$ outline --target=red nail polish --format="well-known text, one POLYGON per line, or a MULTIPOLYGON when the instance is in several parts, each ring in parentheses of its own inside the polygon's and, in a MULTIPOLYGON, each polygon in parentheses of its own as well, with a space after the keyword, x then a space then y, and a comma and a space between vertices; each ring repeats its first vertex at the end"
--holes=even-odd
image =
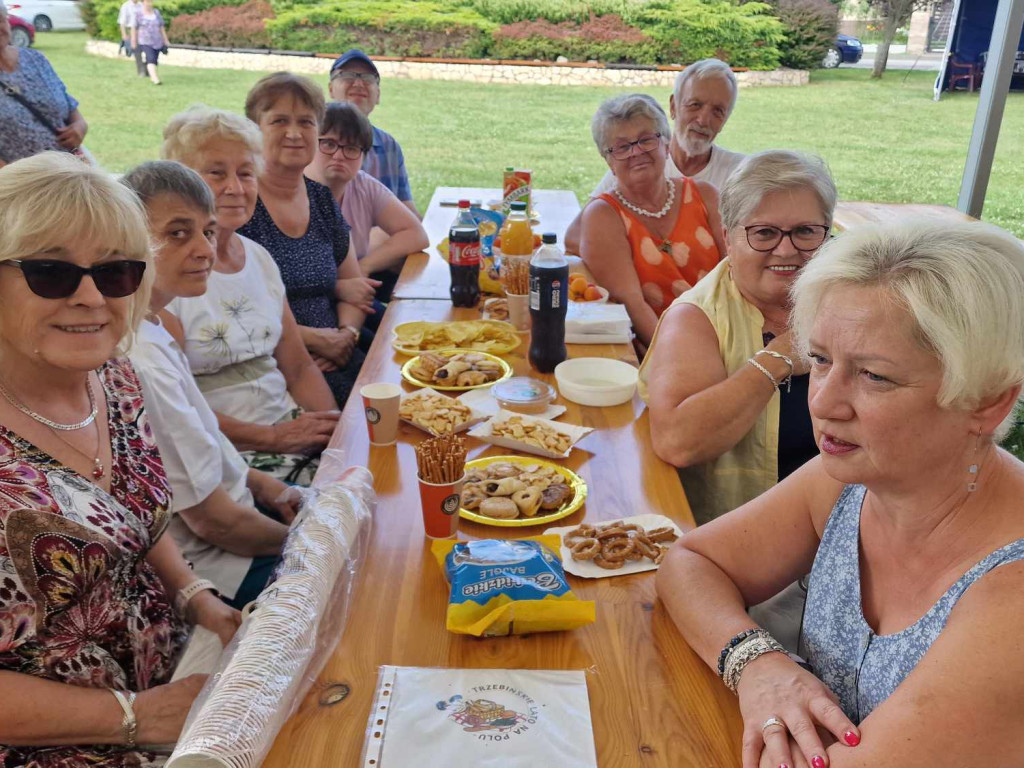
POLYGON ((812 763, 813 768, 825 768, 825 764, 824 759, 820 756, 815 755, 812 759, 811 763, 812 763))
POLYGON ((789 768, 788 764, 783 763, 779 765, 778 768, 789 768))
POLYGON ((860 742, 860 737, 855 733, 851 731, 844 732, 844 739, 849 746, 853 747, 857 746, 860 742))

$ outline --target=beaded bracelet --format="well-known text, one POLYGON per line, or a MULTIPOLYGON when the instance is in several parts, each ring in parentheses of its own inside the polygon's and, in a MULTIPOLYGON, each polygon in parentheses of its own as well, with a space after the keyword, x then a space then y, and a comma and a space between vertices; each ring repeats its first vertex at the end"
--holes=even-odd
POLYGON ((744 640, 759 631, 757 627, 748 629, 737 634, 723 647, 718 660, 718 673, 719 677, 724 677, 725 662, 729 652, 744 640))

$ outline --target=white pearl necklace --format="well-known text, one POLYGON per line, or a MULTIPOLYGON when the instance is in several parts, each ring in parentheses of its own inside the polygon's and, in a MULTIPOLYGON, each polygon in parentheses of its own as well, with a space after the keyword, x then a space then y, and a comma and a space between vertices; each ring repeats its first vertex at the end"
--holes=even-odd
POLYGON ((665 204, 661 210, 656 212, 651 212, 630 203, 621 193, 616 186, 613 191, 618 200, 628 209, 640 215, 651 218, 658 219, 663 218, 669 211, 674 203, 675 191, 675 186, 671 181, 667 181, 668 192, 668 196, 665 204))

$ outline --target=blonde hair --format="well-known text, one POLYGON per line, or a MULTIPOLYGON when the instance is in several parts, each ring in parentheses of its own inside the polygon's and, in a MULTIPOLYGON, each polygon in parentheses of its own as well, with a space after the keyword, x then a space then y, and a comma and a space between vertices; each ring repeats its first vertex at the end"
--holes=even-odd
POLYGON ((191 166, 196 163, 205 146, 212 140, 221 139, 241 144, 252 153, 258 174, 263 171, 263 146, 261 133, 257 125, 246 117, 224 110, 212 108, 202 105, 196 105, 171 117, 163 131, 164 140, 161 149, 161 157, 166 160, 172 160, 191 166))
MULTIPOLYGON (((939 359, 944 372, 938 398, 941 407, 970 409, 1024 382, 1024 245, 999 227, 979 222, 938 223, 926 220, 913 220, 883 227, 862 227, 844 234, 824 246, 803 268, 793 287, 794 303, 791 324, 801 349, 807 350, 809 335, 822 300, 829 290, 840 285, 879 286, 912 318, 917 342, 939 359)), ((995 433, 996 440, 1004 437, 1011 425, 1012 413, 995 433)))
POLYGON ((129 298, 129 326, 117 349, 123 355, 131 345, 135 333, 148 310, 154 272, 145 210, 137 196, 108 173, 88 165, 68 153, 49 151, 14 162, 0 169, 0 261, 31 256, 67 246, 72 243, 102 243, 104 247, 129 259, 143 261, 148 265, 138 290, 129 298))
POLYGON ((747 156, 729 176, 722 186, 719 205, 724 229, 728 231, 740 226, 761 203, 764 197, 772 192, 810 189, 818 198, 826 223, 831 224, 834 210, 837 200, 837 190, 827 165, 820 157, 789 150, 769 150, 747 156))

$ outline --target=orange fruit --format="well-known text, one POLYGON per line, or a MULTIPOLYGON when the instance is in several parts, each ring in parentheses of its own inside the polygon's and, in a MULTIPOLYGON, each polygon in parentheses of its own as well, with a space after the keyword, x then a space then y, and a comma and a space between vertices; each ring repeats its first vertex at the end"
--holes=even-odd
POLYGON ((583 275, 575 274, 570 279, 570 290, 577 293, 582 294, 586 289, 588 285, 587 281, 583 275))
POLYGON ((601 294, 597 287, 593 285, 588 285, 585 290, 583 297, 585 301, 592 301, 597 300, 601 298, 601 294))

